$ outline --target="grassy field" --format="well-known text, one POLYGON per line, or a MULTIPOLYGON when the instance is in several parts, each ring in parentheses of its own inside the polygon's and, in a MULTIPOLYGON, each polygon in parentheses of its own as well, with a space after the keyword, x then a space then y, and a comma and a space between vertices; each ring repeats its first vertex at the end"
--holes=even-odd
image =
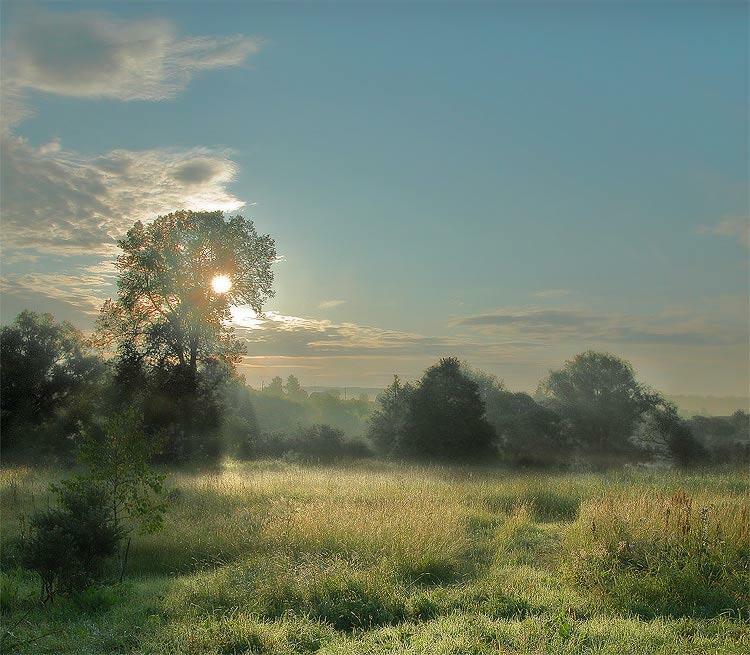
MULTIPOLYGON (((59 598, 47 608, 38 607, 39 581, 5 561, 0 596, 3 626, 15 633, 2 652, 104 654, 364 653, 436 654, 533 653, 689 654, 750 653, 748 477, 740 474, 628 473, 548 475, 457 468, 415 467, 371 463, 342 468, 304 467, 279 462, 229 463, 213 473, 174 472, 169 478, 171 507, 162 533, 133 540, 125 583, 90 590, 77 598, 59 598)), ((6 468, 0 471, 3 542, 23 527, 17 516, 47 503, 46 488, 55 473, 25 468, 6 468)))

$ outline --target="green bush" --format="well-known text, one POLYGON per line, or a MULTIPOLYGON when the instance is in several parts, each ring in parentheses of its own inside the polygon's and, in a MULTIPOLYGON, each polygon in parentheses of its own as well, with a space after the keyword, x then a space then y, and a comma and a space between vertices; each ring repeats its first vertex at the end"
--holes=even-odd
POLYGON ((38 512, 31 517, 29 524, 29 533, 24 540, 22 562, 25 567, 38 573, 41 577, 45 600, 52 598, 56 592, 79 590, 100 579, 105 561, 115 554, 123 533, 112 521, 106 495, 99 486, 76 484, 63 484, 54 488, 60 506, 38 512))

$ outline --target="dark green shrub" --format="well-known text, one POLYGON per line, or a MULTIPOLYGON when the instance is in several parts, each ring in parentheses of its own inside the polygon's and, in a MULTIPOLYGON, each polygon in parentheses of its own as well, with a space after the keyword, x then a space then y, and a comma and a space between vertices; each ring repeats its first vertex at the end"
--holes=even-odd
POLYGON ((112 521, 106 495, 100 487, 80 484, 64 484, 54 488, 58 501, 58 507, 38 512, 30 518, 29 533, 24 541, 23 563, 26 568, 36 571, 41 576, 44 600, 51 599, 59 590, 64 592, 83 589, 100 578, 106 560, 115 554, 123 533, 112 521))

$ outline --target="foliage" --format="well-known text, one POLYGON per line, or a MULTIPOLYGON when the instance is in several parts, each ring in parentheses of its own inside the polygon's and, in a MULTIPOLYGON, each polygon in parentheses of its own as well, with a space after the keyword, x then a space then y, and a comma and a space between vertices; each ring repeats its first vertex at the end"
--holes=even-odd
POLYGON ((109 416, 97 429, 82 430, 78 453, 79 462, 86 467, 86 474, 74 479, 80 487, 92 486, 103 490, 111 515, 111 519, 117 530, 127 533, 136 528, 143 533, 155 532, 161 529, 166 508, 163 484, 165 476, 151 467, 150 462, 161 446, 157 440, 145 434, 137 410, 129 409, 109 416))
POLYGON ((496 435, 492 426, 487 422, 484 404, 480 396, 478 385, 462 372, 459 360, 453 358, 444 358, 427 370, 410 396, 409 408, 404 437, 397 446, 402 455, 440 459, 474 459, 488 456, 492 453, 496 435))
POLYGON ((287 377, 286 383, 284 385, 284 392, 289 399, 298 401, 303 400, 308 397, 307 392, 303 389, 299 380, 295 375, 291 374, 287 377))
POLYGON ((498 438, 498 449, 506 461, 515 466, 564 466, 570 457, 570 445, 563 431, 557 414, 536 402, 532 397, 525 393, 508 391, 498 378, 463 364, 462 366, 468 376, 478 384, 480 395, 485 405, 488 422, 495 428, 498 438))
POLYGON ((32 447, 38 456, 40 443, 28 444, 28 433, 33 432, 49 438, 51 442, 46 445, 59 452, 65 451, 75 430, 77 420, 90 415, 93 389, 103 380, 104 364, 93 352, 81 332, 67 322, 56 322, 51 314, 39 314, 26 310, 18 315, 13 323, 0 329, 0 394, 2 401, 0 408, 3 427, 3 449, 8 452, 19 446, 32 447))
POLYGON ((412 385, 408 383, 402 384, 398 376, 394 376, 393 382, 382 392, 377 396, 377 408, 369 418, 369 437, 378 452, 386 456, 392 456, 398 453, 402 448, 406 438, 406 432, 411 400, 414 389, 412 385))
POLYGON ((566 362, 560 370, 550 372, 549 376, 540 384, 539 391, 543 404, 559 415, 564 422, 569 435, 578 451, 590 461, 606 464, 616 463, 634 459, 639 452, 631 439, 646 413, 662 411, 668 404, 660 395, 636 381, 633 369, 629 363, 611 354, 587 351, 566 362))
POLYGON ((59 591, 70 591, 84 588, 100 577, 105 560, 116 553, 118 544, 124 533, 113 519, 107 494, 104 489, 94 484, 81 484, 66 480, 53 488, 59 506, 38 512, 31 517, 29 524, 29 534, 23 542, 23 564, 28 568, 37 572, 42 580, 44 599, 50 599, 59 591))
POLYGON ((743 466, 747 467, 750 462, 750 414, 742 411, 737 411, 732 416, 720 417, 694 416, 688 421, 688 425, 693 435, 706 450, 711 461, 716 464, 734 463, 738 466, 743 466))
POLYGON ((346 438, 344 432, 324 423, 301 428, 290 435, 280 433, 260 434, 253 444, 252 455, 256 457, 282 457, 312 462, 333 462, 348 459, 355 459, 368 457, 372 454, 367 444, 361 440, 346 438))
MULTIPOLYGON (((372 410, 372 403, 366 398, 343 398, 333 391, 315 392, 308 394, 302 389, 296 390, 294 380, 290 388, 288 378, 285 386, 278 377, 278 382, 259 390, 247 388, 247 394, 254 408, 258 427, 258 435, 279 433, 294 434, 299 428, 324 423, 341 430, 350 437, 357 438, 363 436, 366 430, 366 421, 372 410)), ((232 407, 228 406, 228 411, 232 413, 232 407)))
POLYGON ((179 461, 198 458, 215 459, 221 454, 222 387, 233 374, 234 366, 245 351, 245 346, 235 335, 230 320, 230 306, 246 304, 259 313, 266 299, 272 296, 272 265, 276 257, 274 242, 268 235, 258 235, 252 222, 240 216, 226 218, 221 212, 180 211, 160 217, 146 226, 137 221, 119 243, 123 252, 115 263, 119 272, 117 298, 106 302, 99 315, 96 338, 97 345, 117 352, 117 382, 129 404, 140 403, 150 431, 163 431, 167 436, 166 457, 179 461), (212 286, 212 279, 219 274, 229 277, 232 286, 225 292, 215 292, 212 286))
POLYGON ((234 363, 244 350, 226 323, 230 317, 229 306, 247 304, 259 313, 265 300, 273 295, 271 266, 276 257, 273 239, 258 235, 251 221, 237 215, 226 220, 221 212, 201 212, 181 211, 159 217, 145 227, 138 221, 118 243, 123 251, 115 263, 119 272, 117 300, 109 300, 101 310, 98 338, 103 344, 116 346, 121 357, 134 357, 156 368, 185 368, 195 374, 199 363, 217 358, 234 363), (210 282, 218 274, 229 276, 232 287, 225 293, 215 293, 210 282))

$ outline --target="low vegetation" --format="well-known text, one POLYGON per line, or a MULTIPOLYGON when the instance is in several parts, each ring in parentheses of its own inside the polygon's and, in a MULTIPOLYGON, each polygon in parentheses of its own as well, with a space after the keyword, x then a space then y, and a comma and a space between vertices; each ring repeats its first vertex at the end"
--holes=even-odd
POLYGON ((748 495, 750 482, 745 474, 616 472, 597 474, 528 474, 469 467, 400 465, 373 461, 337 468, 268 460, 254 463, 229 462, 210 472, 178 472, 171 474, 163 531, 133 536, 127 577, 120 584, 118 562, 113 560, 98 585, 39 604, 39 579, 13 559, 9 544, 25 527, 16 518, 50 502, 46 490, 59 471, 12 467, 1 472, 0 500, 4 519, 2 588, 3 652, 46 653, 224 654, 229 653, 580 653, 750 653, 748 495))

